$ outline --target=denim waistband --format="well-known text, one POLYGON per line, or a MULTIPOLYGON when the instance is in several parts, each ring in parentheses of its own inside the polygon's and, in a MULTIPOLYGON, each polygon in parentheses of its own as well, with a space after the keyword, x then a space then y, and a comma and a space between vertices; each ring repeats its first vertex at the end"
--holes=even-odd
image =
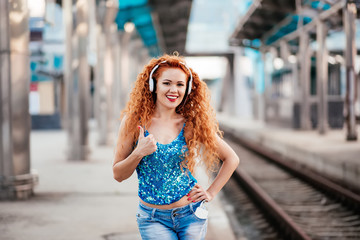
POLYGON ((176 208, 168 209, 162 209, 154 208, 147 206, 140 202, 139 203, 139 207, 148 212, 153 216, 156 214, 156 215, 160 215, 167 216, 165 215, 171 216, 175 214, 184 214, 186 213, 195 211, 198 206, 200 206, 201 202, 201 201, 199 202, 191 203, 185 206, 176 208))

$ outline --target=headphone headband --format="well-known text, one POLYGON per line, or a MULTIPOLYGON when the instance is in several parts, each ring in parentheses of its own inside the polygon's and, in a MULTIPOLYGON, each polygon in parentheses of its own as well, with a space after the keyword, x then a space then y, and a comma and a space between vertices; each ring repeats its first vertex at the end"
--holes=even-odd
MULTIPOLYGON (((152 77, 153 73, 158 69, 160 64, 167 62, 166 60, 161 62, 154 67, 150 73, 149 80, 149 88, 152 93, 154 90, 154 79, 152 77)), ((190 69, 185 63, 181 62, 180 62, 189 72, 190 76, 190 80, 188 86, 188 90, 187 94, 190 94, 192 86, 192 79, 193 81, 192 73, 190 69)))

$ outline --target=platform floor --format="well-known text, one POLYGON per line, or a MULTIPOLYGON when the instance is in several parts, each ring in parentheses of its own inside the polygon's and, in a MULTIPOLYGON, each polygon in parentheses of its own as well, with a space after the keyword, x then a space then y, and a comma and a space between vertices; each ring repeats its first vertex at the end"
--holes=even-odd
MULTIPOLYGON (((64 240, 100 239, 111 240, 135 240, 140 239, 137 228, 135 214, 138 202, 136 173, 130 179, 118 184, 112 177, 113 146, 97 146, 97 134, 95 130, 90 130, 89 139, 90 152, 88 161, 66 161, 66 132, 61 131, 31 131, 31 167, 39 173, 39 183, 35 190, 35 195, 27 201, 8 201, 0 202, 0 231, 2 240, 36 240, 41 239, 64 240)), ((282 154, 310 167, 320 173, 359 187, 360 179, 360 140, 353 142, 346 142, 345 137, 345 130, 331 130, 327 135, 319 135, 317 131, 302 131, 271 127, 255 121, 242 120, 224 115, 218 113, 218 118, 221 126, 224 130, 233 132, 241 137, 282 154)), ((207 240, 235 239, 234 235, 222 204, 221 193, 209 204, 210 212, 207 240)), ((205 186, 210 183, 203 171, 198 171, 197 176, 200 183, 205 186)))
MULTIPOLYGON (((35 195, 26 201, 10 201, 0 202, 0 240, 40 240, 44 239, 59 240, 137 240, 141 239, 138 233, 135 215, 138 203, 137 190, 137 179, 135 174, 129 179, 121 183, 116 182, 112 176, 113 146, 97 146, 97 133, 93 129, 89 134, 89 140, 90 152, 88 160, 70 161, 66 160, 66 133, 62 131, 31 131, 31 168, 37 171, 39 176, 39 183, 35 190, 35 195)), ((220 194, 209 205, 210 213, 207 240, 231 240, 235 238, 220 200, 220 194)), ((199 182, 204 185, 208 184, 206 175, 201 170, 197 175, 199 182)))
POLYGON ((326 135, 320 135, 317 130, 306 131, 282 128, 270 126, 254 120, 245 120, 236 118, 222 114, 218 114, 217 116, 221 128, 225 133, 226 138, 226 132, 231 132, 241 138, 278 153, 317 172, 338 182, 347 185, 355 190, 360 190, 360 126, 358 125, 358 141, 346 141, 346 129, 330 130, 326 135))

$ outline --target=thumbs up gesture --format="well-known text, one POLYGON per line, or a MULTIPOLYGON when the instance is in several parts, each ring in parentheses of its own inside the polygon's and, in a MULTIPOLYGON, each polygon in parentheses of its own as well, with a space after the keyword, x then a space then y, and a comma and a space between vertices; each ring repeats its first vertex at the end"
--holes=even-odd
POLYGON ((146 156, 151 154, 157 150, 156 140, 155 140, 153 135, 151 134, 149 134, 146 138, 144 135, 144 129, 140 126, 138 126, 138 127, 140 131, 139 135, 138 140, 137 148, 136 148, 141 155, 146 156))

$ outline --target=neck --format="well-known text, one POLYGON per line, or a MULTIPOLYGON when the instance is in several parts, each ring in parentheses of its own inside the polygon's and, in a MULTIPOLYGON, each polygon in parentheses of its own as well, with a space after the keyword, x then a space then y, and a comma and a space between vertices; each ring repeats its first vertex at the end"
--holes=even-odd
POLYGON ((166 120, 173 119, 177 116, 177 112, 176 114, 175 109, 172 109, 166 108, 162 106, 156 105, 153 117, 160 118, 166 120))

